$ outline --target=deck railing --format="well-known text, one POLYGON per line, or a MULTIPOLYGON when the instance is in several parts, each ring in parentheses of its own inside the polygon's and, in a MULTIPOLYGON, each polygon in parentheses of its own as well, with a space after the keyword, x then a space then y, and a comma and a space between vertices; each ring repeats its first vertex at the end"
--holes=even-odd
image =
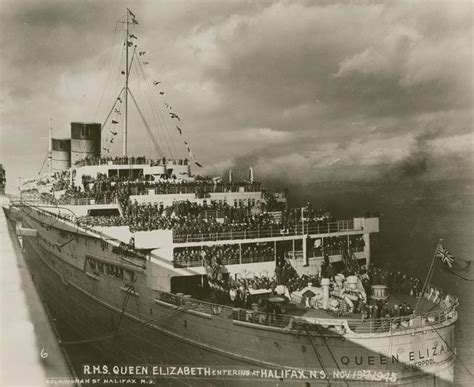
POLYGON ((35 204, 47 204, 55 206, 57 205, 61 206, 68 205, 83 205, 106 204, 116 204, 118 200, 114 197, 96 199, 94 198, 73 198, 73 197, 65 199, 65 198, 58 199, 52 198, 45 198, 38 195, 34 196, 30 196, 22 195, 20 201, 24 203, 35 204))
POLYGON ((93 198, 69 198, 71 199, 65 201, 61 199, 61 204, 64 205, 84 205, 105 204, 116 204, 118 200, 114 197, 110 198, 102 198, 98 200, 93 198))
POLYGON ((157 195, 170 194, 196 194, 217 193, 240 192, 261 192, 261 187, 256 185, 240 186, 229 186, 217 184, 216 186, 211 183, 205 185, 201 184, 191 185, 192 184, 172 185, 167 186, 165 185, 151 186, 141 191, 132 192, 133 195, 149 195, 149 190, 157 195))
POLYGON ((452 304, 444 308, 420 315, 377 319, 372 319, 364 321, 347 318, 308 318, 300 317, 289 314, 277 314, 232 307, 193 299, 187 296, 155 290, 156 300, 188 310, 213 316, 218 315, 231 319, 236 323, 250 324, 284 329, 290 331, 303 331, 306 325, 310 331, 320 332, 321 326, 327 333, 328 329, 336 335, 343 335, 347 333, 354 333, 361 334, 368 333, 373 334, 399 332, 403 330, 409 330, 421 327, 441 324, 457 318, 456 310, 458 305, 458 300, 454 298, 452 304))
MULTIPOLYGON (((239 263, 245 264, 252 263, 269 262, 275 259, 273 255, 269 256, 249 257, 242 256, 241 262, 238 257, 235 258, 221 259, 223 265, 227 266, 228 265, 241 264, 239 263)), ((199 267, 204 266, 202 258, 195 260, 184 260, 180 261, 174 260, 173 263, 175 268, 199 267)))
POLYGON ((320 224, 304 224, 304 232, 301 224, 292 225, 286 228, 275 225, 275 227, 249 230, 242 230, 222 232, 195 234, 183 234, 173 233, 173 243, 182 243, 199 242, 225 240, 236 240, 255 239, 297 235, 306 234, 314 235, 332 233, 363 230, 362 227, 355 229, 353 220, 341 220, 337 221, 320 224))
MULTIPOLYGON (((313 254, 308 256, 308 258, 322 258, 326 254, 329 256, 343 255, 344 252, 347 248, 347 246, 343 248, 327 249, 314 249, 313 254)), ((288 251, 288 259, 303 259, 303 250, 296 250, 294 251, 288 251)), ((363 246, 351 246, 351 251, 354 253, 365 251, 363 246)))
POLYGON ((440 324, 455 318, 458 304, 457 299, 451 306, 439 309, 426 313, 418 315, 413 315, 397 317, 374 319, 368 319, 364 321, 352 319, 347 319, 348 325, 351 330, 356 333, 377 333, 398 331, 433 325, 440 324))

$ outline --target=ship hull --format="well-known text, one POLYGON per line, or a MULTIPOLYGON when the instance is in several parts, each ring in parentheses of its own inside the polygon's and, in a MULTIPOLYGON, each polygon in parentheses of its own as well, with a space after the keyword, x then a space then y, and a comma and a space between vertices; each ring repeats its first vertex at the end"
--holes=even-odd
MULTIPOLYGON (((227 367, 273 370, 288 368, 310 369, 320 373, 313 373, 311 383, 323 382, 321 370, 330 375, 331 383, 344 383, 349 380, 352 385, 366 385, 376 383, 436 386, 449 384, 453 378, 454 354, 450 353, 454 339, 453 324, 440 327, 437 331, 428 330, 404 334, 393 334, 389 336, 361 335, 352 337, 331 335, 313 338, 313 344, 305 334, 291 334, 282 330, 257 329, 244 323, 239 324, 227 318, 201 316, 177 309, 163 303, 144 303, 145 290, 140 297, 127 297, 120 293, 114 306, 113 295, 106 295, 106 290, 98 288, 95 292, 91 292, 90 280, 83 272, 67 263, 68 258, 64 252, 51 252, 35 238, 24 237, 24 244, 26 261, 34 281, 53 317, 63 321, 75 331, 80 339, 71 343, 65 342, 64 346, 87 344, 97 347, 108 363, 125 364, 169 365, 227 367)), ((37 219, 23 216, 23 223, 32 228, 38 228, 37 219)), ((53 240, 59 229, 50 227, 48 232, 53 240)), ((164 375, 171 380, 187 379, 164 375)), ((238 384, 240 380, 234 378, 233 382, 238 384)), ((292 380, 304 383, 308 380, 292 380)), ((242 383, 249 382, 243 378, 242 383)))

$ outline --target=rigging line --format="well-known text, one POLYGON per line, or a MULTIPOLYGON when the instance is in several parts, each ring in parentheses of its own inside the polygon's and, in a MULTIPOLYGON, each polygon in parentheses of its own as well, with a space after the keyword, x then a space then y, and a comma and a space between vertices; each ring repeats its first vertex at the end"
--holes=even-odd
MULTIPOLYGON (((162 124, 161 126, 163 134, 162 133, 161 135, 159 130, 156 131, 159 137, 163 139, 163 143, 165 144, 168 149, 170 156, 173 157, 173 153, 170 148, 168 139, 166 137, 166 125, 162 124)), ((137 73, 142 77, 145 82, 147 78, 147 76, 144 69, 142 64, 139 59, 138 57, 137 60, 138 65, 137 69, 137 73)), ((143 99, 146 99, 150 107, 150 109, 152 113, 153 118, 157 121, 156 118, 156 114, 154 113, 153 106, 149 97, 146 96, 146 91, 145 93, 141 93, 147 97, 143 99)), ((140 79, 138 76, 139 84, 140 89, 141 85, 140 79)), ((159 128, 159 125, 156 126, 159 128)), ((140 90, 142 92, 141 88, 140 90)))
POLYGON ((133 288, 130 286, 129 286, 126 291, 122 305, 122 308, 119 320, 117 327, 115 331, 115 334, 117 334, 119 330, 123 317, 126 308, 128 304, 129 299, 131 295, 131 292, 133 288))
MULTIPOLYGON (((77 238, 78 235, 80 230, 78 225, 71 221, 71 223, 74 223, 76 227, 74 234, 70 240, 63 243, 61 244, 55 243, 53 244, 59 248, 61 248, 70 243, 77 238)), ((60 217, 60 215, 59 217, 60 211, 59 211, 57 216, 55 220, 50 224, 47 223, 38 219, 36 220, 40 223, 49 227, 51 227, 57 222, 60 217)), ((77 222, 77 218, 74 212, 68 208, 57 205, 54 207, 60 210, 60 209, 64 209, 70 212, 74 217, 77 222)), ((41 210, 41 206, 37 205, 30 205, 30 207, 34 208, 41 210)), ((31 216, 31 212, 27 213, 31 216)), ((23 205, 23 207, 28 207, 24 205, 23 205)))
MULTIPOLYGON (((331 357, 339 371, 340 372, 342 372, 340 367, 335 357, 333 352, 329 346, 323 333, 321 329, 320 325, 316 324, 315 326, 319 334, 329 353, 331 357)), ((346 380, 345 382, 344 380, 345 385, 349 387, 349 385, 346 380)))
MULTIPOLYGON (((151 145, 149 141, 146 141, 147 147, 147 151, 146 151, 148 155, 153 155, 152 145, 151 145)), ((138 75, 138 71, 136 66, 135 65, 135 69, 138 75)), ((140 82, 139 78, 137 76, 138 82, 140 82)), ((140 84, 139 87, 139 88, 141 92, 140 84)))
POLYGON ((160 104, 156 95, 152 95, 152 97, 150 97, 152 107, 156 113, 155 113, 161 123, 165 136, 171 145, 172 149, 173 147, 174 154, 177 154, 178 152, 175 145, 175 141, 173 141, 173 137, 169 134, 174 132, 175 131, 170 131, 168 126, 162 115, 160 107, 160 104))
POLYGON ((121 70, 123 65, 123 63, 125 60, 125 50, 121 50, 121 53, 120 60, 118 63, 118 68, 116 74, 115 84, 112 90, 118 90, 123 88, 121 78, 123 74, 122 73, 123 70, 121 70))
MULTIPOLYGON (((122 86, 122 82, 121 78, 123 74, 122 67, 123 67, 123 63, 125 59, 125 53, 123 49, 121 51, 119 48, 118 52, 122 53, 121 54, 119 58, 117 57, 112 69, 111 68, 112 74, 114 71, 116 75, 115 78, 115 82, 112 87, 113 87, 112 90, 116 90, 120 88, 121 90, 122 86)), ((119 44, 119 47, 121 47, 121 44, 119 44)))
POLYGON ((151 113, 156 125, 156 132, 159 133, 159 128, 161 128, 162 135, 159 136, 162 137, 171 158, 174 158, 174 155, 172 149, 171 151, 169 136, 167 136, 167 131, 163 123, 160 124, 154 107, 152 97, 148 96, 145 90, 144 95, 146 100, 150 108, 151 113))
POLYGON ((435 252, 434 252, 432 261, 427 275, 422 288, 421 291, 421 296, 418 300, 414 309, 414 314, 416 314, 417 313, 422 301, 424 297, 423 297, 428 285, 430 284, 433 274, 437 265, 438 258, 437 257, 437 253, 441 245, 443 239, 439 239, 435 252))
POLYGON ((140 312, 138 298, 135 296, 136 294, 135 288, 132 285, 131 287, 132 289, 135 297, 134 297, 137 310, 137 313, 140 324, 142 322, 142 318, 140 312))
POLYGON ((123 87, 115 100, 113 105, 106 118, 102 125, 101 130, 102 132, 104 128, 117 103, 117 102, 125 88, 126 87, 123 87))
POLYGON ((114 30, 116 33, 117 29, 118 24, 124 24, 125 22, 125 20, 126 16, 123 16, 121 17, 117 20, 115 26, 115 30, 114 30))
POLYGON ((326 369, 323 364, 321 356, 319 353, 315 344, 312 337, 307 324, 304 324, 304 328, 307 334, 313 348, 314 352, 316 355, 320 365, 324 372, 326 377, 324 378, 328 381, 328 385, 330 385, 329 373, 326 370, 326 369))
POLYGON ((128 71, 129 71, 130 74, 130 72, 132 67, 134 56, 135 58, 137 45, 135 45, 134 48, 131 59, 128 71))
POLYGON ((154 99, 153 97, 149 98, 151 99, 151 104, 153 108, 157 113, 158 114, 156 114, 160 121, 164 130, 163 130, 169 141, 169 142, 174 150, 175 155, 177 152, 174 142, 170 134, 170 131, 161 113, 158 103, 155 98, 157 99, 156 95, 154 99))
MULTIPOLYGON (((151 97, 149 97, 150 103, 154 112, 155 116, 159 118, 159 122, 161 123, 161 127, 163 128, 163 132, 166 139, 173 149, 175 154, 179 153, 177 152, 175 144, 170 134, 170 131, 166 122, 163 118, 159 104, 158 97, 155 95, 153 93, 151 97)), ((170 152, 173 156, 173 153, 170 149, 170 152)))
POLYGON ((473 376, 474 376, 474 375, 466 365, 463 361, 457 354, 455 350, 449 345, 438 331, 438 329, 431 324, 432 323, 427 320, 426 321, 435 331, 440 338, 446 345, 456 358, 470 375, 473 376))
POLYGON ((129 88, 129 92, 140 116, 151 139, 154 144, 158 154, 162 154, 164 153, 161 148, 153 134, 142 112, 137 103, 133 94, 129 88))
POLYGON ((143 98, 147 103, 148 109, 150 110, 150 114, 154 121, 155 125, 157 128, 155 131, 156 135, 157 134, 168 151, 168 155, 166 156, 173 158, 173 153, 171 150, 168 139, 166 138, 164 130, 162 130, 163 134, 158 130, 160 126, 156 117, 156 115, 153 109, 153 105, 151 103, 150 99, 146 94, 146 92, 147 91, 143 92, 140 86, 140 91, 143 97, 143 98))
POLYGON ((48 153, 50 152, 48 152, 45 158, 39 171, 38 174, 41 174, 41 170, 42 171, 47 159, 48 159, 49 154, 48 153))
MULTIPOLYGON (((34 208, 38 209, 42 211, 40 205, 30 204, 23 204, 22 207, 29 210, 27 212, 30 217, 34 208)), ((45 222, 38 219, 36 220, 40 223, 48 227, 53 227, 54 224, 58 221, 59 217, 58 215, 54 214, 52 215, 56 215, 54 221, 51 223, 50 224, 45 222)), ((59 208, 64 208, 62 207, 56 206, 59 208)), ((68 210, 72 212, 72 211, 68 209, 68 210)))
MULTIPOLYGON (((141 88, 140 79, 140 74, 138 73, 138 69, 137 64, 134 68, 136 73, 136 84, 138 88, 140 94, 143 100, 143 93, 141 88)), ((144 103, 142 106, 142 107, 144 110, 144 116, 149 116, 148 114, 147 107, 144 103)), ((151 152, 150 155, 153 155, 154 153, 155 152, 151 152)), ((149 133, 148 136, 149 137, 150 137, 149 133)), ((150 144, 149 140, 148 143, 149 144, 150 144)))
MULTIPOLYGON (((138 108, 138 104, 135 99, 134 102, 136 106, 140 116, 144 124, 148 134, 152 141, 155 148, 158 153, 159 157, 167 155, 164 151, 162 146, 155 136, 155 135, 150 127, 146 121, 145 117, 139 107, 138 108)), ((158 135, 159 137, 159 132, 158 135)))
MULTIPOLYGON (((142 88, 140 74, 138 65, 133 68, 135 69, 137 76, 137 84, 140 95, 143 100, 145 100, 144 95, 142 88)), ((144 102, 143 107, 145 111, 145 116, 146 114, 147 116, 149 107, 148 107, 144 102)), ((159 133, 157 133, 159 137, 160 142, 161 144, 161 137, 159 133)), ((163 156, 167 156, 164 154, 163 152, 163 156)), ((137 62, 138 63, 139 63, 138 59, 137 62)), ((151 116, 151 115, 152 114, 148 115, 151 116)))
MULTIPOLYGON (((119 46, 115 51, 115 56, 113 62, 111 61, 112 57, 113 49, 110 50, 108 58, 106 62, 106 71, 108 68, 108 75, 98 103, 97 108, 94 115, 94 119, 93 120, 95 121, 97 115, 100 107, 111 76, 112 74, 112 70, 117 60, 119 52, 121 51, 119 46)), ((115 46, 118 34, 117 35, 117 30, 115 29, 114 33, 114 37, 112 45, 113 48, 115 46)))
MULTIPOLYGON (((163 137, 166 143, 171 156, 173 159, 173 153, 170 148, 169 143, 173 149, 175 154, 177 153, 173 142, 169 134, 169 130, 165 122, 162 117, 157 103, 155 107, 154 101, 155 101, 154 97, 157 98, 153 93, 151 98, 147 96, 148 102, 150 105, 152 111, 155 118, 159 116, 161 123, 161 128, 163 133, 163 137), (158 114, 155 114, 157 110, 158 114)), ((139 64, 139 68, 144 81, 148 78, 148 76, 139 58, 136 59, 139 64)), ((158 124, 158 119, 157 122, 157 126, 160 127, 158 124)))
MULTIPOLYGON (((123 92, 124 88, 122 88, 119 93, 116 99, 115 100, 113 105, 101 127, 101 132, 102 132, 106 125, 116 105, 118 100, 123 92)), ((120 75, 122 73, 118 72, 117 75, 115 83, 115 89, 119 88, 118 87, 120 75)), ((107 136, 106 141, 106 146, 108 150, 111 143, 109 137, 110 136, 107 136)), ((121 63, 123 59, 123 52, 121 58, 119 65, 119 68, 121 68, 121 63)), ((110 149, 109 152, 107 153, 110 153, 110 149)), ((122 51, 120 50, 119 50, 117 51, 122 51)))

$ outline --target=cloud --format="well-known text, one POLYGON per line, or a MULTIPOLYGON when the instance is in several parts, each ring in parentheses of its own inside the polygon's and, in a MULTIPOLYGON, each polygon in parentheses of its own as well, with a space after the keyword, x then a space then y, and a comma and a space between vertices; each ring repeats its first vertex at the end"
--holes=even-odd
MULTIPOLYGON (((459 138, 471 139, 473 114, 472 87, 472 3, 465 1, 330 2, 322 1, 226 2, 208 1, 135 1, 132 8, 140 23, 134 30, 150 64, 146 68, 148 78, 139 84, 133 71, 131 88, 143 107, 158 138, 177 155, 184 157, 187 153, 172 121, 163 119, 169 134, 165 133, 148 104, 147 83, 160 79, 165 101, 180 115, 183 132, 198 159, 207 167, 199 173, 217 173, 231 166, 239 168, 254 164, 257 176, 286 178, 290 180, 355 179, 378 178, 394 170, 401 176, 417 165, 421 168, 415 176, 449 175, 452 170, 468 172, 470 167, 469 148, 459 143, 459 138), (438 127, 438 137, 418 142, 426 132, 438 127), (415 149, 425 151, 425 162, 416 164, 415 149), (437 146, 441 138, 445 147, 437 146), (425 144, 429 149, 415 148, 425 144)), ((107 0, 74 2, 4 0, 0 8, 0 93, 1 149, 6 165, 27 172, 30 166, 12 161, 21 149, 13 137, 19 133, 31 140, 29 155, 40 165, 47 147, 38 137, 44 136, 49 118, 53 116, 55 132, 67 136, 69 122, 76 120, 103 120, 121 85, 120 56, 114 60, 121 36, 121 24, 115 33, 116 22, 124 13, 127 2, 107 0), (106 84, 110 68, 113 73, 106 84)), ((132 108, 130 119, 130 149, 140 154, 154 155, 137 114, 132 108)), ((119 137, 114 152, 121 153, 119 137)))

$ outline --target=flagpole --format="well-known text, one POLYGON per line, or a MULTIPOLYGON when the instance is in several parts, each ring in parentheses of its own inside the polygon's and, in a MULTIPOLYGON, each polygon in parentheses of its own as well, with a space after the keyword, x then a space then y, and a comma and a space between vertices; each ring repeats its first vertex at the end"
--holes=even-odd
POLYGON ((124 135, 123 152, 123 156, 127 156, 127 152, 128 120, 128 93, 129 71, 129 54, 128 50, 129 46, 129 10, 127 7, 126 18, 126 34, 125 38, 126 54, 125 78, 125 105, 124 128, 124 135))
POLYGON ((435 250, 433 257, 433 259, 423 286, 420 297, 419 297, 416 305, 414 311, 415 316, 417 312, 423 298, 424 298, 424 294, 427 287, 431 279, 434 269, 437 258, 437 253, 441 244, 442 240, 443 239, 440 239, 435 250))

